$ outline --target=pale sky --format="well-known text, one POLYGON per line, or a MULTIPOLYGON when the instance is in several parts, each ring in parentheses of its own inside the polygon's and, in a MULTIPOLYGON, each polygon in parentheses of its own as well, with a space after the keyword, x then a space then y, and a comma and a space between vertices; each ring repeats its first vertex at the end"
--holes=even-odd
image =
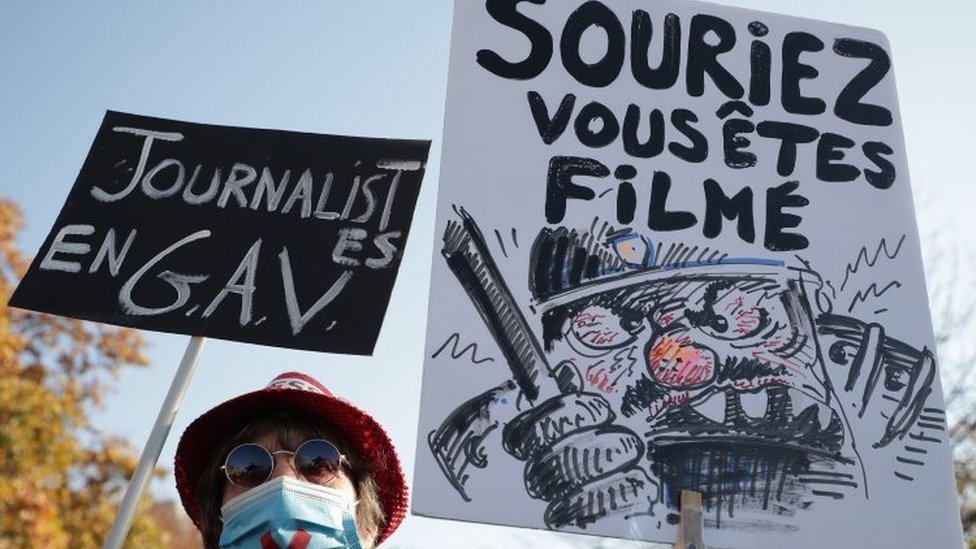
MULTIPOLYGON (((312 374, 337 394, 374 413, 397 444, 408 476, 413 472, 428 287, 452 13, 451 0, 404 2, 361 0, 298 1, 283 3, 174 1, 166 2, 7 2, 0 6, 0 194, 22 205, 28 227, 21 239, 22 250, 34 255, 55 220, 106 110, 215 124, 367 136, 429 139, 434 142, 414 224, 380 339, 373 358, 354 358, 209 340, 159 461, 170 468, 179 435, 187 424, 210 407, 240 393, 260 388, 279 372, 295 369, 312 374)), ((923 3, 894 0, 824 0, 796 3, 767 0, 725 0, 722 4, 873 28, 884 32, 890 41, 912 181, 923 239, 933 231, 958 234, 956 244, 972 249, 976 236, 971 160, 976 149, 973 59, 976 52, 971 36, 976 7, 970 0, 939 0, 923 3)), ((125 372, 95 422, 104 431, 129 437, 140 450, 145 442, 189 337, 148 333, 151 367, 125 372)), ((459 547, 540 546, 593 545, 589 538, 409 517, 390 543, 404 548, 448 544, 459 547)), ((153 486, 156 496, 176 498, 172 478, 153 486)))

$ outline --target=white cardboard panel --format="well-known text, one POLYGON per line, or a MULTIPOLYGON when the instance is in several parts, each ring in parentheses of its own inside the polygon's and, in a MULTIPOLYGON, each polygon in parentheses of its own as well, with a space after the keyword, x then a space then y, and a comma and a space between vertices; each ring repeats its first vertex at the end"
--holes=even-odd
POLYGON ((873 30, 688 1, 456 2, 429 311, 413 512, 421 515, 673 543, 680 488, 702 491, 709 547, 960 547, 961 533, 890 51, 885 37, 873 30))

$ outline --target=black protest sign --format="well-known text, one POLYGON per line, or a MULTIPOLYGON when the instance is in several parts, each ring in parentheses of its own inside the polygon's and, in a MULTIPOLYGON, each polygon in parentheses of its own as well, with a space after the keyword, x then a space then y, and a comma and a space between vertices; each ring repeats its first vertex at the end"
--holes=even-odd
POLYGON ((350 354, 370 354, 375 346, 407 239, 429 149, 429 141, 364 138, 206 125, 108 112, 56 223, 10 301, 12 306, 130 327, 219 338, 276 346, 350 354))

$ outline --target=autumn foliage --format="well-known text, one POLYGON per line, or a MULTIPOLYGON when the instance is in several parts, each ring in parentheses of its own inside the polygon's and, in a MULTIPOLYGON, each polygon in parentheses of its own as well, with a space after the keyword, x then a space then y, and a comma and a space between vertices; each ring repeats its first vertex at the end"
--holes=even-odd
MULTIPOLYGON (((139 455, 126 441, 102 434, 88 422, 91 411, 102 404, 103 396, 123 368, 147 365, 142 337, 132 330, 14 309, 5 305, 29 261, 17 250, 16 237, 23 224, 18 206, 0 197, 0 549, 25 548, 100 548, 109 532, 127 480, 134 471, 139 455)), ((146 496, 128 537, 126 547, 146 549, 168 547, 167 536, 146 512, 152 503, 146 496)))

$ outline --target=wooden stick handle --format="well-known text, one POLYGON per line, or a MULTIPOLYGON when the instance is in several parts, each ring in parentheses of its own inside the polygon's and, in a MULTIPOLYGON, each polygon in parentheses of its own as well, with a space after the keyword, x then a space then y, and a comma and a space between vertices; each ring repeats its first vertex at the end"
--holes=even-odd
POLYGON ((676 549, 706 549, 703 538, 703 525, 701 505, 702 499, 701 493, 683 489, 681 493, 680 513, 679 536, 678 541, 675 546, 676 549))
POLYGON ((189 342, 170 388, 161 407, 152 431, 124 495, 110 532, 102 549, 120 549, 125 541, 136 511, 139 499, 147 486, 184 395, 206 339, 200 336, 193 336, 189 342))

